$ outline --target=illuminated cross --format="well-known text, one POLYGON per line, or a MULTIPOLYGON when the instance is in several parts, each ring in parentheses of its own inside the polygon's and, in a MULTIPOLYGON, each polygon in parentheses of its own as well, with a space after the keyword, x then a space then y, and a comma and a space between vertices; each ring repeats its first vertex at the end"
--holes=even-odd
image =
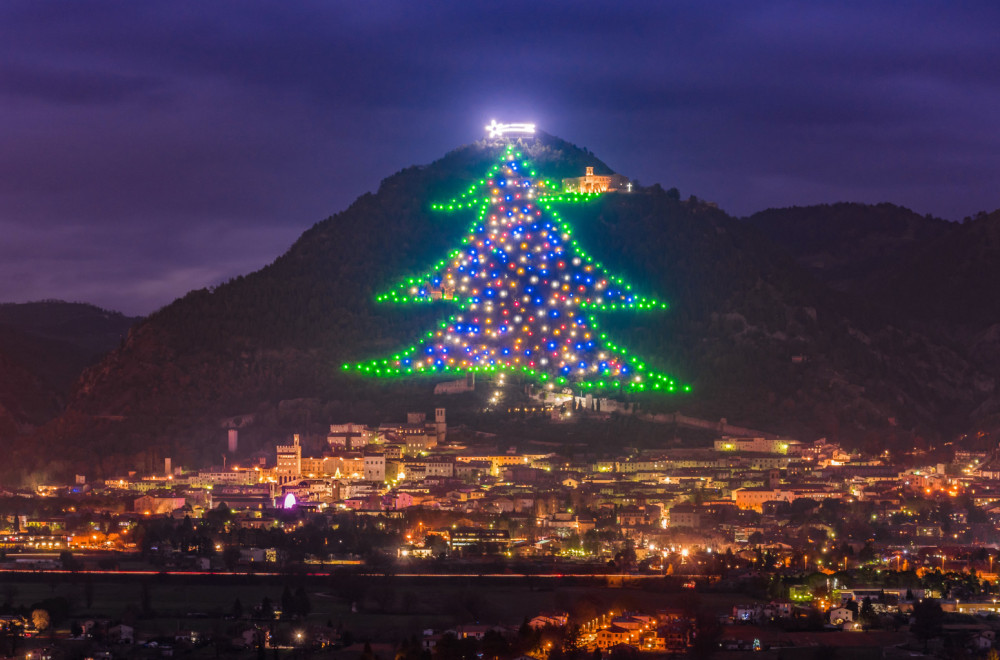
POLYGON ((632 184, 630 181, 627 185, 627 192, 631 192, 632 190, 632 184))
POLYGON ((502 137, 507 133, 516 133, 528 135, 533 135, 535 132, 535 124, 522 123, 502 124, 498 124, 494 118, 490 125, 484 126, 490 138, 502 137))

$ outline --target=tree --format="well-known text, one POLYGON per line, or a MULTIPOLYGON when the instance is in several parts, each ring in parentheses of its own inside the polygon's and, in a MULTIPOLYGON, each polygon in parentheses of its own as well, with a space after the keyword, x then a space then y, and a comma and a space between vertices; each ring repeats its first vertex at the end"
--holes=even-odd
POLYGON ((274 612, 273 601, 268 597, 266 596, 262 599, 260 608, 261 616, 265 619, 274 619, 274 612))
POLYGON ((478 208, 478 213, 463 243, 422 277, 409 278, 376 299, 380 302, 429 303, 441 299, 461 309, 411 346, 388 358, 342 365, 363 375, 384 376, 440 372, 511 371, 542 382, 573 383, 584 389, 624 389, 628 391, 689 389, 666 375, 653 370, 600 333, 592 310, 665 309, 665 304, 631 293, 631 286, 606 271, 571 238, 570 228, 551 207, 557 203, 582 201, 586 196, 551 193, 550 187, 510 145, 483 178, 457 199, 431 206, 436 210, 465 212, 478 208))
POLYGON ((140 603, 142 615, 147 617, 152 615, 152 597, 150 588, 148 582, 144 581, 141 585, 140 590, 140 603))
POLYGON ((518 630, 517 635, 512 646, 513 655, 518 656, 526 654, 540 645, 541 641, 541 633, 530 625, 528 618, 526 616, 518 630))
POLYGON ((565 629, 565 635, 563 639, 562 649, 567 656, 571 655, 575 655, 581 650, 581 640, 582 632, 578 624, 570 624, 565 629))
POLYGON ((241 554, 238 547, 228 547, 223 550, 222 557, 223 562, 229 571, 234 571, 238 565, 241 558, 241 554))
POLYGON ((697 617, 695 633, 690 652, 691 657, 697 660, 708 660, 718 649, 723 630, 717 618, 706 613, 702 613, 697 617))
POLYGON ((435 660, 471 660, 476 657, 478 646, 477 640, 473 637, 459 639, 452 633, 445 633, 435 646, 433 656, 435 660))
POLYGON ((910 630, 916 637, 924 642, 924 652, 927 653, 929 640, 941 634, 943 619, 943 613, 940 603, 934 599, 924 599, 915 603, 913 607, 913 623, 910 630))
POLYGON ((220 531, 232 520, 233 516, 232 512, 225 502, 220 502, 217 507, 206 512, 204 518, 211 528, 216 531, 220 531))
POLYGON ((494 660, 508 655, 510 649, 510 645, 504 635, 495 630, 489 630, 483 636, 481 643, 481 651, 486 658, 494 660))
POLYGON ((613 648, 609 656, 610 660, 638 660, 639 656, 638 651, 632 646, 622 644, 613 648))
POLYGON ((409 639, 401 643, 399 648, 396 653, 394 660, 424 660, 424 651, 419 640, 415 636, 411 636, 409 639))
POLYGON ((7 657, 15 656, 23 638, 24 631, 22 626, 13 621, 10 625, 6 626, 0 634, 0 646, 4 655, 7 657))
POLYGON ((311 611, 311 603, 303 586, 299 585, 294 594, 295 611, 298 616, 303 617, 308 616, 311 611))
POLYGON ((331 586, 338 591, 339 595, 346 600, 348 605, 352 611, 357 611, 362 608, 369 589, 369 581, 358 576, 347 575, 332 582, 331 586))
POLYGON ((870 597, 865 597, 860 608, 859 616, 859 620, 864 629, 875 627, 878 622, 878 617, 876 613, 870 597))
POLYGON ((88 609, 92 607, 94 596, 94 586, 93 581, 89 575, 88 575, 84 582, 84 598, 85 604, 88 609))
POLYGON ((74 571, 79 569, 79 563, 74 557, 72 552, 68 550, 60 552, 59 558, 63 569, 66 570, 74 571))
POLYGON ((32 623, 39 632, 46 630, 50 625, 50 617, 48 611, 41 609, 34 609, 31 614, 32 623))

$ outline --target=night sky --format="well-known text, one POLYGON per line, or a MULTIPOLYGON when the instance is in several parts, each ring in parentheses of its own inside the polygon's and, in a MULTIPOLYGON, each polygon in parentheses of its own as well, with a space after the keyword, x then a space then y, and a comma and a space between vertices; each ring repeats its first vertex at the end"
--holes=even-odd
POLYGON ((892 202, 953 220, 1000 207, 1000 2, 953 3, 579 2, 119 2, 49 3, 7 0, 0 7, 0 302, 56 298, 88 302, 134 314, 147 314, 182 294, 262 267, 284 252, 300 233, 406 166, 432 161, 457 146, 478 140, 487 121, 535 121, 543 130, 590 149, 621 174, 717 202, 733 215, 745 215, 770 207, 842 201, 892 202))

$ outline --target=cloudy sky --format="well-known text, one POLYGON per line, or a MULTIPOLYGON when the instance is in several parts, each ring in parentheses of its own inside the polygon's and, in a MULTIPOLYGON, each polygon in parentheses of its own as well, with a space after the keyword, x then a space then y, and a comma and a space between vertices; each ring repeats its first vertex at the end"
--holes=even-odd
POLYGON ((339 210, 402 167, 434 160, 451 149, 479 138, 488 120, 536 122, 546 131, 590 149, 620 173, 709 199, 738 216, 770 207, 840 201, 893 202, 953 220, 1000 207, 1000 38, 1000 3, 906 2, 503 2, 71 2, 4 1, 0 12, 0 302, 55 298, 85 301, 135 314, 147 314, 183 293, 258 269, 285 251, 304 229, 339 210))

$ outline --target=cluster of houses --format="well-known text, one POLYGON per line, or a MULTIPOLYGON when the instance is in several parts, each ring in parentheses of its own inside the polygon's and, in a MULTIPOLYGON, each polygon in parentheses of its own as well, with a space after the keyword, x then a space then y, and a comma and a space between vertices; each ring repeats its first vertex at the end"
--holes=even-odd
MULTIPOLYGON (((298 436, 276 445, 272 456, 256 456, 244 464, 200 470, 169 469, 158 475, 130 476, 82 485, 86 492, 102 495, 104 521, 75 526, 72 511, 9 515, 0 534, 0 546, 50 548, 129 548, 128 531, 136 520, 160 516, 196 519, 223 505, 233 513, 230 527, 273 528, 288 509, 318 513, 331 512, 392 517, 408 511, 432 511, 443 524, 435 531, 452 547, 477 548, 492 553, 529 555, 589 552, 595 558, 606 557, 612 547, 580 543, 590 533, 610 532, 631 542, 640 552, 680 545, 738 551, 758 546, 794 549, 818 534, 831 542, 864 545, 864 539, 836 538, 835 526, 802 513, 817 510, 827 502, 866 507, 867 525, 880 527, 880 537, 900 546, 974 545, 996 542, 1000 523, 1000 471, 988 453, 957 452, 954 464, 909 468, 891 465, 885 456, 864 456, 823 440, 806 444, 790 438, 724 435, 705 447, 581 454, 568 459, 542 444, 508 445, 489 435, 468 432, 449 436, 444 409, 437 409, 429 420, 422 412, 408 415, 407 421, 371 427, 353 423, 331 425, 319 455, 306 455, 298 436), (917 496, 926 504, 921 513, 908 504, 917 496)), ((410 555, 427 554, 420 537, 401 550, 410 555)))

